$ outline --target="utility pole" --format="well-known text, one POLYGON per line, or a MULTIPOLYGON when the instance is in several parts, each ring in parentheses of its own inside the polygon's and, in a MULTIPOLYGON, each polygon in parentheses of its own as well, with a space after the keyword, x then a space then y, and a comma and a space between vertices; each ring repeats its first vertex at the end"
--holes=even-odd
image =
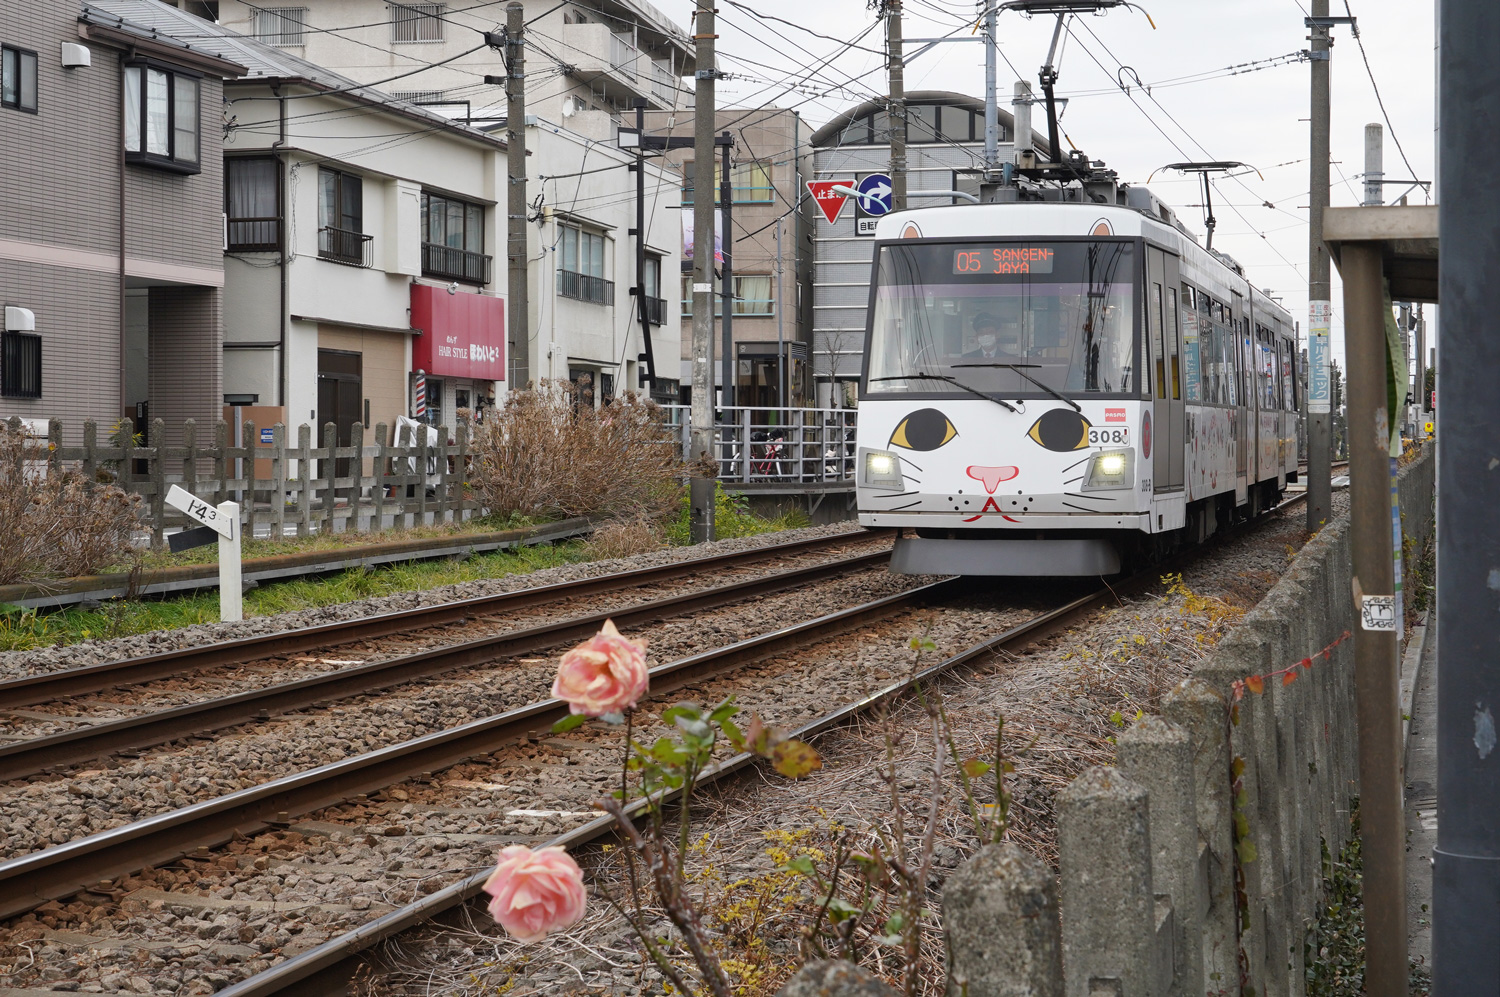
MULTIPOLYGON (((645 184, 644 169, 645 135, 644 118, 646 103, 644 99, 637 98, 634 102, 637 139, 635 160, 631 167, 636 174, 636 226, 632 233, 636 238, 635 271, 635 289, 637 309, 646 361, 646 379, 651 390, 656 386, 654 353, 650 331, 647 296, 644 278, 646 258, 645 245, 645 184)), ((659 273, 658 284, 662 281, 659 273)))
POLYGON ((778 351, 777 358, 777 405, 781 408, 787 408, 791 405, 787 397, 789 393, 785 380, 786 362, 784 340, 783 317, 783 289, 782 224, 785 216, 779 216, 775 222, 776 252, 776 291, 775 289, 778 351))
POLYGON ((990 182, 992 173, 999 169, 998 156, 999 129, 998 122, 996 49, 997 43, 997 0, 986 0, 983 27, 985 51, 985 119, 984 152, 985 180, 990 182))
POLYGON ((715 0, 696 0, 695 44, 696 50, 694 128, 694 159, 695 163, 692 352, 691 434, 693 474, 690 480, 690 539, 693 544, 713 540, 715 477, 703 476, 708 467, 717 467, 713 450, 713 276, 715 233, 715 210, 712 181, 714 160, 715 102, 715 0))
POLYGON ((904 84, 904 64, 902 30, 902 0, 885 0, 884 8, 887 30, 889 92, 888 117, 891 132, 890 145, 890 173, 892 184, 892 211, 905 210, 907 202, 907 162, 906 151, 907 129, 907 113, 904 84))
POLYGON ((1496 814, 1500 791, 1500 754, 1496 754, 1495 714, 1500 711, 1500 670, 1495 667, 1496 634, 1500 632, 1500 600, 1496 600, 1495 551, 1500 548, 1500 523, 1494 514, 1500 493, 1489 459, 1500 402, 1493 375, 1500 366, 1500 338, 1495 337, 1492 302, 1500 271, 1492 240, 1500 221, 1500 205, 1491 168, 1500 152, 1500 133, 1475 125, 1500 113, 1500 65, 1493 59, 1493 40, 1500 32, 1500 9, 1492 4, 1445 1, 1440 6, 1439 121, 1438 141, 1441 304, 1438 328, 1438 377, 1444 398, 1437 441, 1437 773, 1438 840, 1433 852, 1433 993, 1443 997, 1500 992, 1500 824, 1496 814))
POLYGON ((1363 206, 1383 206, 1383 126, 1378 123, 1368 123, 1365 129, 1363 206))
MULTIPOLYGON (((1331 263, 1323 238, 1323 213, 1329 203, 1330 120, 1330 68, 1331 48, 1330 27, 1325 23, 1310 23, 1311 107, 1310 112, 1309 319, 1308 466, 1306 526, 1309 531, 1318 531, 1331 519, 1331 390, 1330 369, 1331 263)), ((1312 21, 1329 17, 1329 0, 1311 0, 1312 21)))
MULTIPOLYGON (((719 187, 720 210, 723 221, 722 304, 722 338, 721 342, 722 404, 728 422, 728 413, 735 403, 735 358, 732 337, 732 322, 734 295, 733 273, 732 180, 731 176, 733 139, 731 132, 725 131, 721 136, 722 163, 719 187)), ((748 456, 749 440, 742 442, 748 456)))
POLYGON ((525 129, 524 6, 519 1, 507 4, 507 24, 505 37, 507 109, 507 227, 507 323, 510 357, 510 388, 524 388, 530 380, 529 361, 530 334, 529 327, 526 134, 525 129))

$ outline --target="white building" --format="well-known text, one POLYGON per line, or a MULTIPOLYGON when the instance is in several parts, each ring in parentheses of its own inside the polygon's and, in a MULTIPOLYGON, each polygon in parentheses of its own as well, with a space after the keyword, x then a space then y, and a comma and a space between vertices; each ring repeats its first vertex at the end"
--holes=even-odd
MULTIPOLYGON (((679 77, 694 70, 692 43, 685 33, 649 4, 626 0, 589 0, 588 4, 527 3, 526 51, 529 302, 529 335, 517 348, 528 380, 588 377, 597 403, 619 391, 639 389, 646 345, 635 304, 635 174, 626 170, 634 157, 618 151, 617 132, 623 113, 630 123, 637 98, 651 109, 676 108, 683 90, 679 77)), ((505 5, 392 4, 381 0, 305 0, 298 6, 268 6, 225 0, 218 6, 221 25, 252 34, 284 55, 300 57, 502 136, 506 108, 503 88, 483 81, 505 73, 500 52, 486 46, 486 35, 505 23, 505 5)), ((675 399, 680 337, 677 318, 662 301, 674 295, 681 254, 677 172, 646 165, 646 296, 651 304, 653 351, 658 361, 658 397, 675 399)), ((492 234, 504 240, 504 172, 483 199, 500 199, 502 224, 492 234)), ((505 247, 486 235, 485 246, 504 270, 505 247)), ((317 118, 304 118, 306 130, 323 132, 317 118)))

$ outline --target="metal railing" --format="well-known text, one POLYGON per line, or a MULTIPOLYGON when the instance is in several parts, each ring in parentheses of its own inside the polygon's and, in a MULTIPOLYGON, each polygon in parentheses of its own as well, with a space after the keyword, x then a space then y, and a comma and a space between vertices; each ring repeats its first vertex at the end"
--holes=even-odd
MULTIPOLYGON (((714 445, 721 483, 853 484, 855 473, 855 433, 858 411, 851 409, 736 407, 716 410, 714 445)), ((690 449, 690 407, 682 405, 662 406, 683 454, 690 449)))
POLYGON ((557 270, 557 293, 562 296, 584 301, 602 304, 613 304, 615 295, 614 282, 602 278, 565 270, 557 270))
POLYGON ((669 107, 675 107, 677 100, 678 82, 669 69, 660 63, 652 61, 652 69, 651 88, 654 95, 669 107))
POLYGON ((425 275, 478 284, 489 284, 492 273, 492 256, 442 245, 423 242, 421 247, 422 253, 422 270, 425 275))
POLYGON ((645 300, 646 316, 648 323, 659 326, 665 324, 667 304, 664 299, 648 297, 645 300))
POLYGON ((373 236, 353 231, 332 227, 321 227, 319 231, 319 257, 328 260, 349 265, 368 268, 373 265, 372 243, 373 236))
POLYGON ((640 58, 639 51, 629 38, 611 32, 611 67, 633 78, 637 75, 637 63, 640 58))
POLYGON ((281 218, 273 216, 259 217, 229 218, 227 222, 227 241, 226 252, 255 252, 259 251, 272 252, 279 250, 281 246, 281 218))

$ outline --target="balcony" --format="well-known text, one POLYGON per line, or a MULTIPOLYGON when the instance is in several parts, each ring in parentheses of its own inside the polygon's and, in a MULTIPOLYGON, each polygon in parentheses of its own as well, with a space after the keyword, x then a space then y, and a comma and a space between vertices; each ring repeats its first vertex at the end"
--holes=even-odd
POLYGON ((488 284, 492 278, 492 257, 488 255, 425 242, 421 245, 423 274, 427 276, 480 285, 488 284))
POLYGON ((321 227, 319 231, 319 257, 334 262, 368 269, 373 263, 372 245, 373 236, 334 227, 321 227))
POLYGON ((557 293, 561 296, 599 304, 613 305, 615 295, 614 282, 601 278, 560 269, 557 273, 557 293))
POLYGON ((248 217, 227 219, 226 252, 275 252, 281 248, 281 220, 276 217, 248 217))
POLYGON ((652 325, 661 326, 665 324, 667 304, 663 298, 646 297, 645 304, 647 322, 652 325))
POLYGON ((642 98, 658 109, 668 109, 676 106, 676 82, 646 53, 640 51, 629 36, 615 33, 606 25, 599 23, 563 24, 561 40, 565 54, 560 53, 572 67, 573 75, 592 89, 627 107, 634 98, 642 98), (664 71, 667 79, 661 79, 664 71))

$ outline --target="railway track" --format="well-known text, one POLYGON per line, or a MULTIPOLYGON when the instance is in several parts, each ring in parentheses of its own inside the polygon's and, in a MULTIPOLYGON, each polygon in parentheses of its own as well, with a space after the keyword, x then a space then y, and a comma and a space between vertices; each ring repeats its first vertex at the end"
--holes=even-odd
MULTIPOLYGON (((569 617, 544 624, 328 672, 306 678, 154 712, 107 721, 0 746, 0 781, 14 780, 126 750, 136 750, 229 727, 385 689, 438 674, 581 641, 597 631, 605 619, 613 618, 618 626, 629 629, 794 588, 880 564, 889 559, 890 550, 883 545, 877 550, 604 611, 569 617)), ((68 672, 36 677, 54 680, 53 686, 67 687, 77 682, 68 672)), ((576 583, 567 583, 555 598, 580 596, 576 583)), ((436 615, 448 620, 458 604, 436 607, 436 615)), ((210 660, 217 660, 222 652, 211 646, 202 650, 210 660)), ((382 629, 392 624, 387 616, 369 622, 382 629)), ((513 595, 532 595, 530 589, 513 595)))
MULTIPOLYGON (((193 868, 212 862, 214 847, 294 824, 303 816, 350 804, 361 817, 371 795, 411 780, 424 785, 435 773, 544 735, 567 708, 556 701, 544 701, 364 754, 0 863, 0 915, 8 918, 81 891, 107 904, 122 900, 122 878, 140 870, 175 863, 193 868)), ((343 993, 367 949, 473 899, 488 870, 459 878, 392 910, 374 910, 365 922, 222 990, 236 997, 343 993)), ((807 648, 920 607, 957 598, 965 590, 962 581, 952 578, 674 661, 653 670, 653 700, 686 686, 715 681, 746 665, 807 648)), ((915 680, 928 679, 1000 649, 1013 650, 1053 633, 1114 596, 1102 586, 963 649, 924 671, 915 680)), ((796 737, 813 737, 911 689, 911 678, 845 700, 822 716, 797 726, 796 737)), ((504 839, 575 846, 611 833, 611 820, 600 817, 550 836, 536 833, 504 839)), ((752 763, 746 756, 723 760, 711 777, 731 777, 752 763)), ((1283 509, 1303 500, 1299 495, 1280 505, 1283 509)))

